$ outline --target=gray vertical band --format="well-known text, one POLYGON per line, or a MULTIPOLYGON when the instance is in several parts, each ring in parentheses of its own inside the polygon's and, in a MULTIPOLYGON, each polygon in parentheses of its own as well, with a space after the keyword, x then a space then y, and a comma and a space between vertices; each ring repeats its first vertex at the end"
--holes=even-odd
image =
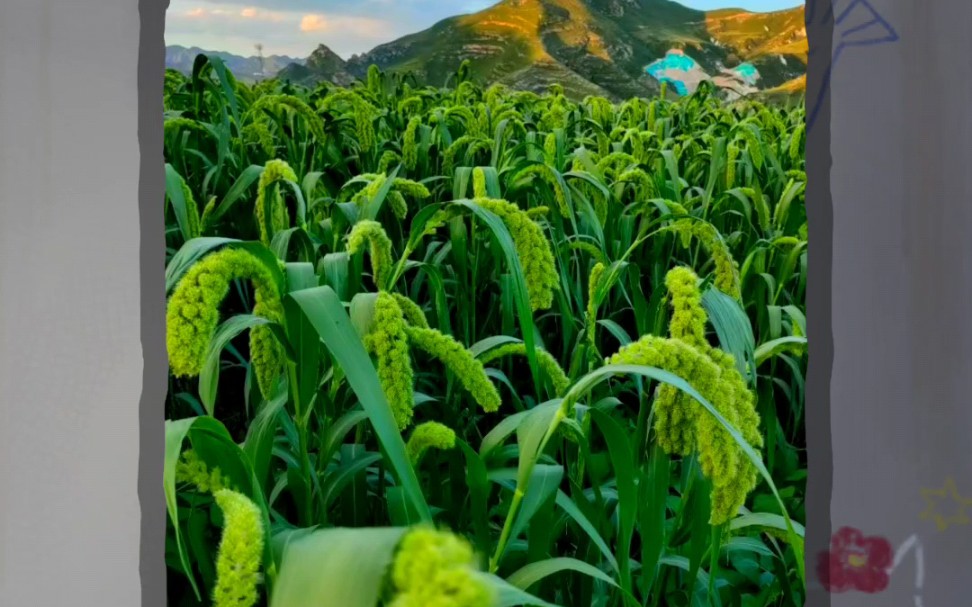
POLYGON ((164 404, 167 390, 168 368, 164 334, 165 289, 164 284, 165 253, 164 218, 159 204, 164 195, 163 131, 162 126, 164 70, 164 23, 168 0, 139 0, 140 33, 138 47, 138 136, 141 159, 138 188, 141 282, 141 338, 143 357, 143 385, 140 404, 138 495, 141 511, 140 566, 142 607, 165 607, 167 603, 166 569, 164 560, 166 516, 162 478, 164 450, 164 404))
POLYGON ((833 212, 830 188, 831 153, 830 104, 830 82, 833 33, 832 0, 810 0, 805 9, 809 54, 806 95, 808 120, 805 151, 806 159, 807 186, 805 195, 808 221, 808 268, 806 304, 808 343, 805 431, 808 463, 805 550, 804 555, 808 584, 806 607, 825 607, 830 605, 831 595, 815 583, 816 555, 828 549, 831 533, 830 507, 832 488, 832 464, 830 382, 833 356, 831 270, 833 259, 833 212))
MULTIPOLYGON (((830 392, 833 462, 832 527, 852 527, 901 553, 886 588, 875 594, 851 591, 833 594, 833 606, 898 605, 969 605, 969 565, 972 561, 972 467, 967 442, 972 416, 968 400, 972 327, 967 310, 972 288, 972 245, 971 172, 965 164, 972 148, 970 102, 972 2, 953 0, 920 3, 909 0, 842 0, 835 3, 834 62, 831 90, 831 129, 833 221, 833 317, 834 355, 830 392)), ((808 411, 820 406, 810 399, 808 411)))
MULTIPOLYGON (((133 0, 0 0, 0 347, 0 605, 105 607, 140 605, 140 505, 135 489, 139 478, 139 400, 142 394, 143 348, 140 342, 139 208, 138 73, 139 14, 133 0)), ((160 468, 151 472, 157 484, 160 468)), ((164 571, 148 572, 161 579, 164 571)))

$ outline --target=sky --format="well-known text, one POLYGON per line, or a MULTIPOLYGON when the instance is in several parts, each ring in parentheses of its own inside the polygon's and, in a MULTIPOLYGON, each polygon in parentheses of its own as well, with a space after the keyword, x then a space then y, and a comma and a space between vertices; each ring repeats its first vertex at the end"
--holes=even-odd
MULTIPOLYGON (((345 59, 354 54, 366 52, 379 44, 425 29, 440 20, 454 15, 475 12, 493 4, 498 0, 170 0, 166 21, 165 41, 167 45, 195 46, 210 51, 224 51, 245 56, 256 55, 255 44, 263 44, 263 55, 283 55, 302 58, 308 56, 321 42, 345 59)), ((730 7, 762 12, 791 8, 803 0, 681 0, 686 6, 707 10, 730 7)))

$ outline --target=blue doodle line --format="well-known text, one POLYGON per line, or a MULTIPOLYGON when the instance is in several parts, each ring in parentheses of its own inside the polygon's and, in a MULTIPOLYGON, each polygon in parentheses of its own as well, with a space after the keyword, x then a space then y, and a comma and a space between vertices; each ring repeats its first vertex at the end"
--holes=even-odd
MULTIPOLYGON (((841 42, 834 50, 831 60, 824 77, 824 81, 816 98, 811 105, 811 110, 807 120, 807 129, 811 128, 815 122, 825 94, 829 90, 833 68, 845 49, 852 47, 871 46, 897 42, 900 38, 896 31, 867 0, 852 0, 844 10, 834 19, 833 0, 829 4, 827 11, 823 16, 823 21, 833 20, 836 29, 844 22, 855 7, 861 6, 871 14, 872 18, 868 21, 840 33, 841 42), (883 37, 852 41, 843 40, 848 36, 871 27, 875 25, 881 26, 885 33, 883 37)), ((816 12, 816 0, 807 0, 806 7, 808 22, 812 23, 816 12)), ((809 57, 813 56, 814 52, 810 51, 809 57)))

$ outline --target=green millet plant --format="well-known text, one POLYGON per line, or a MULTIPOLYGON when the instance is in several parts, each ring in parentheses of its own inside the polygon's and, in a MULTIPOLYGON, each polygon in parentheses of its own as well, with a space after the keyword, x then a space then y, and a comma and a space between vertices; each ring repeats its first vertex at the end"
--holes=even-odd
MULTIPOLYGON (((191 267, 178 283, 167 305, 167 332, 166 341, 171 372, 177 377, 195 377, 201 371, 210 342, 219 322, 219 307, 229 291, 233 279, 249 279, 255 287, 255 299, 254 314, 278 323, 283 317, 283 309, 277 287, 269 271, 259 259, 242 249, 225 248, 205 256, 191 267)), ((259 325, 250 331, 251 356, 261 391, 269 399, 273 383, 283 369, 283 352, 269 328, 259 325)))
POLYGON ((714 275, 714 285, 722 292, 738 300, 741 296, 740 287, 740 278, 738 266, 724 240, 712 224, 703 221, 690 219, 681 219, 672 223, 667 229, 673 231, 681 236, 683 246, 687 247, 694 236, 710 256, 715 266, 714 275))
POLYGON ((480 150, 487 149, 492 145, 492 141, 486 138, 470 135, 464 135, 454 140, 446 149, 442 156, 442 170, 444 174, 451 177, 454 171, 456 158, 461 150, 466 149, 466 155, 472 157, 480 150))
POLYGON ((567 197, 561 182, 557 180, 552 168, 546 164, 537 163, 529 166, 518 172, 513 178, 513 182, 529 178, 538 177, 550 186, 554 193, 558 209, 563 217, 570 217, 570 209, 567 202, 567 197))
POLYGON ((438 359, 450 370, 485 412, 495 412, 501 404, 501 398, 495 386, 485 372, 482 362, 475 358, 471 352, 453 338, 435 329, 416 327, 406 327, 406 331, 410 344, 438 359))
POLYGON ((176 465, 176 482, 192 484, 200 493, 215 493, 225 488, 229 488, 219 468, 215 466, 211 471, 207 466, 192 449, 184 451, 176 465))
POLYGON ((216 561, 216 585, 213 596, 213 607, 253 607, 259 599, 257 588, 260 577, 260 566, 262 561, 264 541, 264 532, 260 510, 251 500, 241 493, 222 488, 213 495, 223 513, 224 525, 216 561))
MULTIPOLYGON (((619 174, 616 180, 619 183, 628 183, 632 184, 638 193, 638 197, 644 199, 652 197, 657 193, 656 188, 652 179, 645 171, 639 168, 633 168, 624 171, 619 174)), ((602 217, 601 222, 605 221, 602 217)))
POLYGON ((698 286, 698 276, 690 269, 682 265, 671 270, 666 274, 665 283, 669 296, 672 309, 672 315, 669 324, 669 332, 671 337, 682 340, 696 347, 703 347, 708 345, 705 334, 705 327, 707 320, 707 315, 702 305, 702 296, 698 286))
POLYGON ((184 179, 180 176, 181 187, 185 203, 189 223, 188 230, 190 238, 195 238, 199 236, 201 232, 201 224, 198 206, 191 189, 184 179))
POLYGON ((380 223, 372 220, 361 220, 355 224, 349 235, 347 249, 349 253, 355 254, 362 250, 366 244, 370 245, 369 252, 371 260, 372 273, 375 284, 380 288, 388 286, 385 281, 390 278, 390 274, 393 270, 392 250, 392 244, 380 223))
POLYGON ((285 107, 303 120, 307 128, 318 141, 324 142, 324 124, 321 118, 303 100, 291 95, 280 94, 260 96, 249 109, 248 116, 259 116, 261 111, 281 112, 285 107))
POLYGON ((373 120, 378 110, 356 92, 349 89, 342 89, 337 92, 330 94, 319 102, 319 109, 325 111, 336 110, 341 103, 348 103, 351 107, 356 131, 358 148, 363 151, 374 149, 376 142, 376 135, 373 120))
POLYGON ((391 568, 391 579, 395 593, 388 607, 489 607, 495 604, 496 597, 493 589, 475 577, 475 556, 470 545, 463 539, 449 532, 419 527, 407 532, 399 544, 391 568))
MULTIPOLYGON (((563 396, 570 387, 570 381, 563 369, 552 354, 540 348, 535 348, 538 365, 550 379, 553 385, 554 391, 557 396, 563 396)), ((480 362, 485 365, 497 359, 508 356, 516 356, 523 357, 527 356, 525 343, 509 343, 489 350, 479 357, 480 362)))
POLYGON ((597 306, 596 293, 606 268, 603 263, 597 262, 593 267, 590 274, 588 285, 588 297, 586 327, 586 334, 588 342, 592 349, 596 349, 595 337, 597 313, 597 306))
POLYGON ((546 135, 544 142, 544 158, 546 163, 555 167, 557 156, 557 140, 556 133, 552 132, 546 135))
MULTIPOLYGON (((386 197, 396 217, 402 219, 406 216, 408 209, 405 197, 420 201, 427 198, 431 195, 427 187, 420 183, 404 178, 395 178, 386 197)), ((368 184, 353 196, 352 200, 360 207, 368 201, 372 200, 387 181, 387 176, 380 173, 366 173, 357 178, 368 180, 368 184)))
MULTIPOLYGON (((702 471, 712 484, 710 525, 722 525, 736 514, 752 488, 747 481, 746 458, 728 433, 711 415, 695 402, 686 400, 675 400, 677 406, 669 410, 655 408, 655 427, 657 444, 670 453, 684 454, 689 451, 698 452, 702 471)), ((746 401, 741 402, 732 385, 731 374, 714 362, 707 353, 680 340, 647 335, 621 349, 607 361, 611 364, 632 364, 658 367, 685 379, 697 391, 734 427, 739 428, 743 417, 739 412, 747 405, 746 401)), ((751 423, 752 416, 745 416, 751 423)))
POLYGON ((406 331, 407 325, 401 309, 393 296, 386 292, 379 292, 375 300, 372 327, 364 341, 366 348, 377 357, 377 372, 384 392, 400 430, 406 428, 411 422, 414 402, 413 375, 409 351, 409 335, 406 331))
POLYGON ((183 129, 192 131, 209 136, 209 131, 197 121, 190 118, 178 117, 176 118, 169 118, 164 121, 163 130, 164 136, 167 137, 176 132, 183 129))
MULTIPOLYGON (((297 178, 295 173, 285 161, 273 159, 266 163, 258 183, 258 193, 255 206, 255 216, 260 232, 260 240, 269 247, 272 237, 272 233, 268 232, 265 219, 267 190, 274 184, 278 184, 282 180, 296 182, 297 178)), ((286 229, 289 224, 289 216, 283 196, 278 186, 270 202, 270 227, 273 233, 286 229)))
POLYGON ((487 197, 487 190, 485 173, 482 168, 478 167, 473 169, 473 190, 475 198, 483 198, 487 197))
POLYGON ((402 157, 398 153, 393 150, 385 150, 380 158, 378 166, 378 173, 385 174, 394 165, 402 161, 402 157))
POLYGON ((736 164, 739 153, 739 148, 735 141, 728 143, 727 150, 727 154, 725 180, 727 189, 735 186, 735 176, 736 164))
POLYGON ((456 435, 452 429, 438 422, 428 421, 417 425, 413 430, 406 444, 406 451, 413 466, 417 466, 425 452, 431 448, 442 450, 452 449, 455 445, 456 435))
POLYGON ((558 288, 558 277, 551 245, 540 226, 515 204, 500 199, 476 198, 475 203, 500 217, 510 231, 526 281, 531 307, 534 311, 547 309, 551 307, 553 300, 553 291, 558 288))
POLYGON ((421 307, 413 301, 403 295, 393 292, 393 296, 401 309, 406 320, 410 325, 422 328, 428 328, 429 326, 425 315, 421 307))
POLYGON ((638 163, 637 159, 630 155, 624 152, 614 152, 602 157, 598 162, 596 168, 598 172, 607 177, 615 177, 632 168, 636 168, 638 163))
POLYGON ((257 146, 261 150, 268 156, 273 156, 276 147, 275 140, 266 120, 261 120, 248 123, 242 129, 241 136, 245 144, 257 146))
MULTIPOLYGON (((701 294, 698 289, 696 274, 686 267, 676 267, 667 273, 665 280, 672 308, 672 314, 669 324, 669 333, 671 338, 680 340, 696 348, 709 348, 705 336, 706 314, 701 305, 701 294)), ((658 387, 654 404, 656 423, 655 427, 659 443, 666 451, 684 456, 688 455, 694 447, 694 425, 688 422, 689 416, 688 411, 693 411, 696 406, 692 400, 671 385, 663 384, 658 387)))

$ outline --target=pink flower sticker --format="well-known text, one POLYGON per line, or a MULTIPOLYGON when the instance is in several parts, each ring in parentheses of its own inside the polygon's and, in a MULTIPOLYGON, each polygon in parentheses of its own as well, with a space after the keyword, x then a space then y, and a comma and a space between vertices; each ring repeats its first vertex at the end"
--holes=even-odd
POLYGON ((891 545, 885 538, 876 536, 867 537, 859 530, 848 527, 842 527, 832 536, 830 551, 818 554, 817 574, 822 584, 828 591, 837 593, 852 590, 870 593, 882 592, 889 585, 889 571, 893 562, 893 551, 891 545))

